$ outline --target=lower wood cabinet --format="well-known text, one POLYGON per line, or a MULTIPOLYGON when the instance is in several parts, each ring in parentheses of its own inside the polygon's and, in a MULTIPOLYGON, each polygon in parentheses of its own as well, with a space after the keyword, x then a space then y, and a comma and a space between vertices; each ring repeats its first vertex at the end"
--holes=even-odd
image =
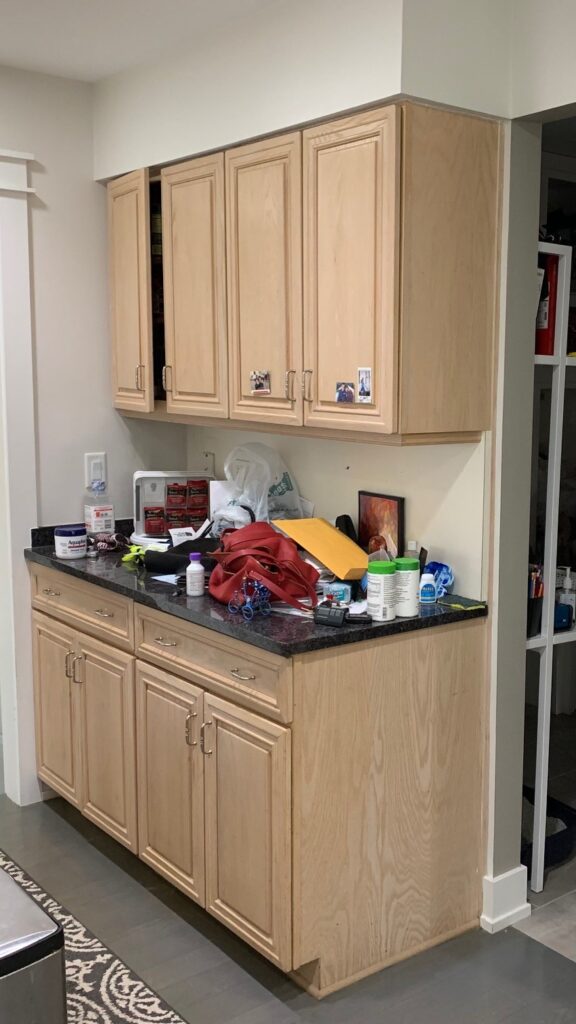
POLYGON ((136 677, 140 857, 285 971, 291 969, 291 839, 290 730, 138 661, 136 677))
POLYGON ((40 778, 81 810, 84 814, 130 849, 137 851, 134 706, 134 657, 60 624, 39 613, 33 613, 33 640, 34 644, 37 766, 40 778))
POLYGON ((204 761, 199 742, 203 704, 203 691, 191 684, 137 661, 136 681, 138 780, 139 853, 142 859, 198 903, 205 905, 204 802, 204 761))
POLYGON ((37 769, 39 777, 78 808, 82 804, 82 772, 78 725, 80 720, 79 691, 72 681, 70 673, 70 664, 74 651, 75 630, 36 613, 33 617, 33 642, 37 769))
POLYGON ((206 906, 209 911, 258 950, 285 970, 292 968, 291 933, 291 833, 290 730, 208 693, 204 696, 204 723, 206 847, 206 906))

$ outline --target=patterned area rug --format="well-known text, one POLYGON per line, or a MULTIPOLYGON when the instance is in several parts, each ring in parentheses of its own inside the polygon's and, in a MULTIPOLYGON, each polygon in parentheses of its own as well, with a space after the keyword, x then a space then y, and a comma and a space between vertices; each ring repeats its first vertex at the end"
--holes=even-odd
POLYGON ((66 981, 68 1016, 68 1024, 185 1024, 182 1018, 157 995, 112 952, 71 914, 47 893, 24 871, 0 850, 0 868, 7 872, 54 920, 63 926, 65 938, 66 981))

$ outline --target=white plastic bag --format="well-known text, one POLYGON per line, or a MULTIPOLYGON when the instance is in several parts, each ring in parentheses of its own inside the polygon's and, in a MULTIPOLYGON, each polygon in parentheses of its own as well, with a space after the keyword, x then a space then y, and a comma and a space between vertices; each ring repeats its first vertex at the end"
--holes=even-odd
POLYGON ((233 484, 235 489, 231 501, 232 505, 245 505, 252 510, 257 521, 266 521, 279 518, 302 518, 302 512, 300 496, 295 480, 278 452, 265 444, 254 442, 236 447, 228 455, 224 464, 224 470, 227 480, 233 484))

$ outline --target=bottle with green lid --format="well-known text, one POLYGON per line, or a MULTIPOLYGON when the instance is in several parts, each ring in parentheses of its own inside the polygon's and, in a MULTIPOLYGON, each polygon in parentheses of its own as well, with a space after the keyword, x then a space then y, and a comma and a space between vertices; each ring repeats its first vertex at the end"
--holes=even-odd
POLYGON ((407 557, 396 558, 396 614, 400 617, 414 617, 418 615, 419 609, 419 598, 420 564, 418 559, 407 557))
POLYGON ((367 611, 374 621, 384 622, 393 620, 396 615, 396 588, 395 584, 396 570, 396 565, 394 561, 375 561, 369 562, 367 577, 368 581, 367 594, 367 611))

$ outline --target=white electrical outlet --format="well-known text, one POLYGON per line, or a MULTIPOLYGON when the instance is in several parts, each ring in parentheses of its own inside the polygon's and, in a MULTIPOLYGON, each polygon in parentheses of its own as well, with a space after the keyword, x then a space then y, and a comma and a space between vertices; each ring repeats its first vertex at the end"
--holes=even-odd
POLYGON ((103 480, 107 481, 107 456, 106 452, 98 452, 94 453, 84 453, 84 484, 85 488, 89 488, 93 480, 103 480))

